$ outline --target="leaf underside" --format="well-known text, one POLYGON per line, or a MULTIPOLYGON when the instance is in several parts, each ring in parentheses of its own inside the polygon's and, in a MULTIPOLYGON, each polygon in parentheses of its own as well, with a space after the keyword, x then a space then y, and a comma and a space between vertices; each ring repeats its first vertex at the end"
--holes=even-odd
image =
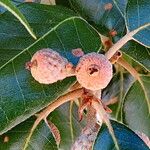
POLYGON ((124 113, 123 118, 124 116, 124 121, 129 127, 135 131, 138 131, 143 133, 147 135, 148 136, 150 136, 150 89, 150 77, 148 76, 142 76, 140 77, 144 85, 144 90, 141 86, 141 84, 137 81, 133 84, 128 92, 125 97, 124 104, 124 113))

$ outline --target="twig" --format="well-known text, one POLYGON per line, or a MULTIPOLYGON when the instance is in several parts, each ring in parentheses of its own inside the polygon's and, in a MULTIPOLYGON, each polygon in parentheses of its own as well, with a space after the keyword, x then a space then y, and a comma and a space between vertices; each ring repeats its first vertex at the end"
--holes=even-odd
POLYGON ((97 136, 97 134, 100 128, 100 126, 101 125, 97 124, 96 114, 96 110, 93 107, 89 106, 87 106, 86 125, 82 130, 81 134, 79 136, 76 140, 71 147, 71 150, 91 150, 93 145, 93 143, 95 140, 97 136))
POLYGON ((27 138, 26 139, 25 146, 24 144, 23 150, 25 150, 27 147, 31 137, 34 131, 40 122, 46 118, 47 118, 48 115, 57 108, 63 104, 67 102, 78 98, 81 97, 82 93, 83 95, 83 88, 82 88, 75 90, 68 93, 60 97, 55 101, 53 102, 48 106, 40 113, 39 113, 37 118, 33 125, 27 138))
POLYGON ((117 63, 126 69, 134 78, 140 82, 141 82, 140 76, 139 75, 137 71, 127 62, 122 58, 119 58, 117 62, 117 63))
POLYGON ((76 83, 71 86, 69 90, 72 91, 73 91, 82 87, 79 83, 78 80, 76 83))
POLYGON ((109 59, 117 52, 120 48, 130 40, 131 40, 133 36, 135 33, 133 30, 132 32, 130 32, 127 34, 116 43, 106 52, 105 56, 109 59))
POLYGON ((150 26, 150 23, 148 23, 144 25, 128 33, 116 43, 108 50, 110 51, 107 51, 105 55, 109 60, 116 52, 117 51, 124 45, 129 41, 135 38, 132 37, 141 30, 149 26, 150 26))
POLYGON ((58 148, 61 140, 60 132, 55 124, 50 121, 46 119, 44 119, 45 122, 47 126, 50 130, 55 140, 57 146, 58 148))
POLYGON ((112 105, 118 102, 118 97, 113 97, 109 99, 108 100, 103 102, 106 106, 111 105, 112 105))

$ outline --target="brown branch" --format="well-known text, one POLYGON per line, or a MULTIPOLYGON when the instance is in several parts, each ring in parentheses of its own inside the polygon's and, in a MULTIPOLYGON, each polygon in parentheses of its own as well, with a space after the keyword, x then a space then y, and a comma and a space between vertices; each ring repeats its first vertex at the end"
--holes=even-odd
POLYGON ((135 79, 139 81, 140 80, 141 80, 139 75, 137 71, 126 61, 122 58, 119 58, 117 62, 117 63, 126 69, 135 79))
POLYGON ((134 35, 134 32, 131 32, 127 34, 116 43, 106 52, 105 56, 109 59, 124 45, 130 40, 131 40, 133 35, 134 35))
POLYGON ((148 24, 143 24, 145 25, 141 26, 138 28, 128 33, 123 37, 116 43, 106 52, 105 56, 109 59, 113 56, 116 52, 117 51, 124 45, 129 41, 135 38, 132 37, 141 30, 142 30, 148 27, 149 25, 150 27, 150 23, 146 23, 148 24))
POLYGON ((47 126, 50 130, 50 131, 52 134, 55 140, 57 146, 59 146, 61 139, 60 132, 55 124, 50 121, 46 119, 44 120, 47 126))
POLYGON ((100 126, 98 123, 97 125, 96 112, 94 108, 90 106, 87 106, 86 124, 86 126, 82 129, 81 133, 77 139, 75 141, 71 147, 71 150, 91 150, 93 145, 93 143, 95 140, 97 136, 97 134, 100 128, 100 126))
POLYGON ((26 139, 25 146, 24 144, 23 150, 25 150, 27 147, 31 137, 34 131, 40 122, 46 118, 47 118, 48 115, 57 108, 63 104, 67 102, 78 98, 81 97, 82 93, 83 95, 83 88, 81 88, 76 90, 75 90, 68 93, 60 97, 56 100, 47 106, 43 111, 39 113, 37 118, 33 125, 27 138, 26 139))
POLYGON ((79 84, 78 80, 76 83, 71 86, 69 90, 72 91, 76 90, 77 89, 81 88, 83 87, 79 84))

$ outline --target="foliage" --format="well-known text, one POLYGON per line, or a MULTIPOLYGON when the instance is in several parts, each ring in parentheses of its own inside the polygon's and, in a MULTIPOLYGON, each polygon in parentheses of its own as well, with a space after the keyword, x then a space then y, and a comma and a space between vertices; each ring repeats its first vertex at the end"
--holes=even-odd
MULTIPOLYGON (((126 63, 130 65, 129 69, 118 61, 114 65, 114 74, 113 78, 107 87, 102 90, 102 98, 103 102, 108 104, 113 111, 110 117, 116 120, 111 122, 116 138, 121 149, 139 150, 137 149, 148 150, 148 146, 141 140, 135 132, 143 133, 150 137, 150 72, 150 18, 148 14, 150 14, 150 2, 146 0, 130 0, 126 1, 110 0, 103 0, 99 1, 95 0, 56 0, 56 5, 45 5, 38 3, 22 3, 15 6, 8 0, 0 0, 0 4, 9 10, 4 12, 0 15, 0 132, 1 136, 0 141, 0 149, 6 150, 19 149, 23 149, 24 145, 35 119, 34 115, 50 104, 56 101, 57 98, 67 93, 76 81, 76 77, 70 77, 50 85, 44 85, 40 84, 34 80, 29 71, 25 69, 25 63, 29 61, 34 53, 40 49, 49 47, 58 52, 67 59, 75 66, 78 62, 79 58, 72 55, 72 49, 81 48, 85 53, 96 52, 108 54, 114 47, 111 45, 106 45, 103 36, 105 36, 116 45, 119 44, 118 50, 122 51, 122 57, 126 63), (36 34, 37 40, 33 39, 36 34), (107 50, 106 46, 110 46, 107 50), (129 33, 132 33, 131 37, 129 33), (127 137, 128 141, 125 141, 127 137)), ((49 115, 48 120, 53 122, 59 129, 61 137, 60 145, 57 145, 53 134, 43 120, 32 135, 26 149, 46 150, 69 149, 86 125, 86 120, 79 121, 78 116, 78 103, 76 99, 76 103, 69 102, 56 109, 49 115)), ((103 124, 93 144, 93 150, 113 150, 114 144, 105 125, 103 124)))

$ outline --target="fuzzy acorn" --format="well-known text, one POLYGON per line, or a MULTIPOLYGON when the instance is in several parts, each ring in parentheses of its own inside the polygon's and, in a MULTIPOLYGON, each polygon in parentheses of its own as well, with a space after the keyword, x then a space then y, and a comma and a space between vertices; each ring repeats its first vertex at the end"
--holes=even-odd
POLYGON ((105 57, 105 55, 92 52, 93 53, 89 53, 81 57, 79 61, 75 71, 76 77, 78 81, 84 88, 94 91, 102 89, 106 87, 112 78, 113 74, 113 70, 112 65, 109 60, 105 57))
POLYGON ((36 52, 33 56, 31 60, 31 61, 26 63, 26 68, 30 70, 32 75, 37 82, 44 84, 51 84, 58 81, 58 80, 62 80, 69 76, 72 76, 73 65, 70 63, 69 63, 67 59, 63 57, 57 52, 51 49, 47 48, 48 49, 43 49, 36 52))

